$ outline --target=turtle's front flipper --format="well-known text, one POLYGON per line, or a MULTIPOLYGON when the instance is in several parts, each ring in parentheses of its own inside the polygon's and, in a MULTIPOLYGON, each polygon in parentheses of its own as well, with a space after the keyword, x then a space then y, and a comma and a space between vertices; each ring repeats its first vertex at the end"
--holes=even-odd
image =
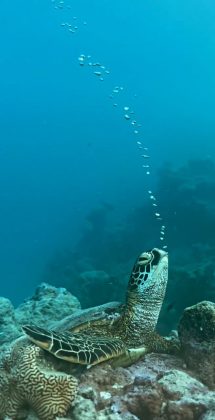
POLYGON ((147 353, 147 351, 146 347, 143 347, 139 348, 132 348, 128 349, 121 355, 111 361, 111 365, 113 368, 122 367, 128 367, 139 360, 140 359, 147 353))
POLYGON ((92 366, 102 362, 119 356, 125 353, 126 349, 127 349, 123 341, 119 338, 113 337, 99 336, 83 333, 72 333, 68 332, 60 333, 50 330, 46 330, 40 327, 28 325, 23 326, 23 330, 31 341, 43 349, 48 351, 56 357, 70 362, 82 365, 88 365, 92 366))

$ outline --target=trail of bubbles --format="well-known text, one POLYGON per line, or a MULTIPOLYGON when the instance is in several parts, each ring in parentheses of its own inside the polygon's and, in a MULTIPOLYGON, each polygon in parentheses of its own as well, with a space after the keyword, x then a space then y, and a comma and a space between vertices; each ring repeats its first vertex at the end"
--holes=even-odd
MULTIPOLYGON (((143 140, 144 136, 142 132, 142 125, 135 116, 133 108, 122 103, 126 100, 122 97, 125 90, 123 86, 119 85, 115 85, 109 95, 109 98, 112 102, 113 107, 121 109, 122 118, 129 123, 137 147, 140 152, 141 162, 142 167, 146 176, 150 177, 151 173, 151 169, 149 149, 143 140)), ((93 60, 91 55, 80 54, 78 58, 79 65, 82 67, 88 67, 91 71, 94 77, 102 83, 111 73, 110 69, 99 61, 93 60)), ((148 192, 149 197, 152 207, 153 214, 155 218, 160 224, 159 238, 161 242, 161 246, 164 250, 168 246, 164 244, 165 240, 166 227, 163 223, 163 219, 160 212, 157 198, 150 188, 148 192)), ((77 16, 72 16, 72 20, 71 23, 66 22, 62 22, 60 27, 73 34, 79 29, 77 22, 77 16)), ((55 9, 59 10, 66 9, 73 9, 64 1, 52 0, 55 9)), ((86 26, 86 20, 81 23, 86 26)))
POLYGON ((68 16, 68 12, 71 16, 69 16, 70 22, 65 21, 61 22, 60 26, 65 29, 68 33, 73 34, 75 34, 82 26, 86 26, 87 24, 87 22, 85 20, 81 21, 80 22, 77 16, 72 14, 72 6, 64 0, 51 0, 54 9, 63 12, 67 12, 67 16, 68 16))

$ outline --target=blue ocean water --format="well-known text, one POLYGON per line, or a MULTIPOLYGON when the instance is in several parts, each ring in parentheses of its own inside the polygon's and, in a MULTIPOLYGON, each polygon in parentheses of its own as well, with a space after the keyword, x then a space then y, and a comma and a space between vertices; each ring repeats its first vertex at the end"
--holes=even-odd
POLYGON ((191 158, 215 158, 214 125, 215 93, 214 71, 215 63, 215 7, 212 1, 148 1, 77 0, 64 2, 45 0, 19 1, 1 3, 0 24, 1 47, 0 64, 0 133, 0 295, 7 296, 16 304, 29 295, 41 280, 44 269, 56 248, 77 242, 88 211, 105 202, 113 206, 118 218, 122 217, 133 208, 148 200, 147 190, 156 182, 156 171, 164 162, 169 161, 176 167, 191 158), (109 96, 115 86, 123 86, 124 106, 131 106, 143 126, 144 143, 150 148, 151 179, 145 175, 136 141, 119 109, 115 109, 109 96), (91 55, 111 72, 102 82, 89 68, 80 66, 78 60, 81 54, 91 55), (66 22, 78 27, 74 34, 61 25, 66 22))

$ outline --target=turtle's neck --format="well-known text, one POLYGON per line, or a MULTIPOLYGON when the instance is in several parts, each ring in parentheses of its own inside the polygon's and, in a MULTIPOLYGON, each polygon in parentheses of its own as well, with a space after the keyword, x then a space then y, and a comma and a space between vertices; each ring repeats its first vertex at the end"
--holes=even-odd
POLYGON ((132 288, 133 287, 128 287, 125 310, 120 320, 116 324, 116 334, 121 336, 128 345, 137 346, 144 344, 147 344, 147 336, 154 332, 162 305, 165 294, 168 277, 167 267, 162 270, 148 286, 132 288))

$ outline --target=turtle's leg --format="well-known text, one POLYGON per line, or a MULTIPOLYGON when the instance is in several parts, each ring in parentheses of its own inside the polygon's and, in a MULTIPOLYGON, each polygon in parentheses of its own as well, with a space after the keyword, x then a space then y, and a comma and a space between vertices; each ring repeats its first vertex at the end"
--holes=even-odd
POLYGON ((138 348, 132 348, 128 349, 121 355, 111 360, 111 365, 113 368, 122 367, 128 367, 139 360, 140 359, 147 353, 147 351, 146 347, 142 347, 138 348))
POLYGON ((155 332, 150 334, 147 338, 147 352, 165 353, 172 354, 176 354, 180 352, 180 344, 179 340, 175 337, 173 336, 167 337, 163 337, 158 334, 158 333, 155 332))
POLYGON ((158 353, 179 354, 180 350, 180 344, 179 340, 175 337, 170 337, 164 338, 155 332, 146 337, 144 341, 146 341, 147 345, 137 348, 131 348, 127 349, 124 353, 117 357, 111 360, 111 364, 113 368, 120 367, 127 367, 131 365, 141 359, 145 354, 153 352, 158 353))

